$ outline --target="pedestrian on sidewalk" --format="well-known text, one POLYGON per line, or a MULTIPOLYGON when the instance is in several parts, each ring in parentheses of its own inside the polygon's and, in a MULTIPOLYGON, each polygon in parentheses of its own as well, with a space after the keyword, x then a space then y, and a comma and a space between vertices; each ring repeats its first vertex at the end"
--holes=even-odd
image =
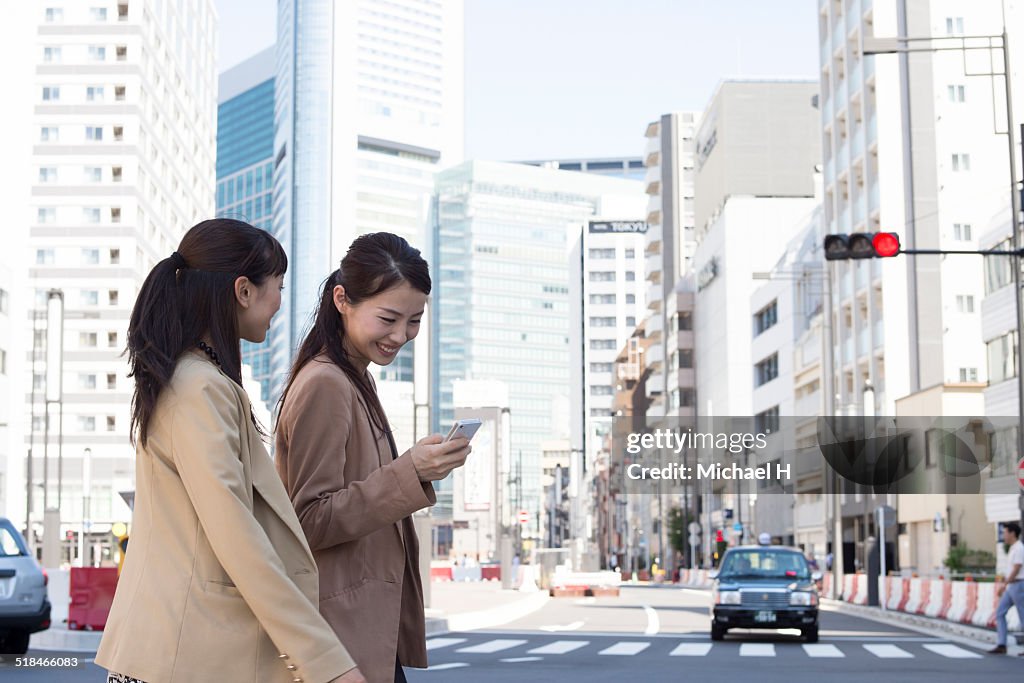
POLYGON ((1007 572, 1004 584, 998 585, 997 594, 1000 598, 996 614, 997 630, 997 645, 988 652, 994 654, 1006 654, 1008 634, 1007 616, 1012 606, 1016 606, 1018 615, 1022 628, 1024 628, 1024 574, 1021 569, 1024 564, 1024 545, 1021 541, 1021 525, 1016 522, 1003 523, 1003 542, 1009 545, 1007 560, 1007 572))
POLYGON ((108 681, 162 683, 286 681, 365 683, 352 658, 317 609, 317 568, 298 521, 264 446, 263 435, 242 385, 240 339, 261 343, 281 303, 281 283, 288 264, 284 249, 269 233, 237 220, 215 219, 198 223, 183 236, 177 251, 158 263, 145 279, 129 318, 127 345, 131 375, 135 380, 131 420, 132 443, 136 446, 136 486, 131 540, 95 662, 108 670, 108 681))
POLYGON ((320 570, 320 609, 371 683, 406 681, 402 666, 427 667, 424 608, 417 537, 411 514, 436 503, 433 483, 463 464, 471 449, 465 437, 445 442, 439 434, 426 437, 400 456, 368 366, 389 366, 403 346, 417 336, 431 286, 427 263, 403 238, 386 232, 358 236, 337 269, 325 280, 313 327, 302 343, 281 400, 276 439, 277 471, 286 486, 320 570))

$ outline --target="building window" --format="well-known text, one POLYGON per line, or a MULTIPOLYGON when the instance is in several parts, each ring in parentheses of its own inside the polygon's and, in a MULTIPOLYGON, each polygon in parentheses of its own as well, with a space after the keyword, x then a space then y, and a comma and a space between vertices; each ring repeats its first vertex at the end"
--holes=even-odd
POLYGON ((590 385, 590 394, 593 396, 605 396, 613 394, 613 388, 609 385, 590 385))
POLYGON ((635 281, 636 277, 636 275, 635 271, 626 271, 625 274, 625 281, 630 282, 631 282, 635 281))
POLYGON ((589 258, 593 260, 600 259, 615 259, 615 248, 610 248, 598 249, 592 248, 588 250, 589 258))
POLYGON ((589 273, 589 282, 614 282, 616 279, 616 275, 615 271, 593 271, 589 273))
POLYGON ((86 139, 90 141, 102 141, 103 137, 103 128, 99 126, 86 126, 86 139))
POLYGON ((960 382, 978 382, 978 369, 973 367, 968 368, 959 368, 960 382))
POLYGON ((97 333, 93 332, 80 332, 79 337, 79 346, 82 348, 95 348, 97 345, 97 333))
POLYGON ((693 351, 689 349, 681 349, 678 354, 679 360, 679 367, 681 368, 688 369, 693 368, 693 351))
POLYGON ((948 85, 947 88, 948 97, 950 102, 959 103, 965 103, 965 85, 948 85))
POLYGON ((973 295, 957 295, 956 298, 957 310, 961 313, 974 313, 974 299, 973 295))
POLYGON ((616 348, 616 341, 613 339, 590 339, 590 350, 611 350, 616 348))
MULTIPOLYGON (((1012 263, 1013 259, 999 256, 984 258, 986 293, 987 295, 1010 284, 1012 280, 1012 263)), ((994 246, 993 250, 1009 251, 1013 250, 1013 244, 1010 238, 994 246)))
POLYGON ((117 378, 116 374, 112 373, 108 373, 106 376, 107 390, 116 390, 117 384, 117 378))
POLYGON ((635 304, 636 302, 636 296, 633 294, 626 294, 626 304, 635 304))
POLYGON ((50 223, 54 223, 56 219, 56 207, 39 207, 37 211, 37 222, 43 224, 50 223))
POLYGON ((754 315, 754 335, 755 337, 772 327, 777 323, 777 299, 763 308, 754 315))
POLYGON ((971 241, 972 237, 972 230, 970 224, 953 223, 954 235, 954 239, 958 241, 971 241))
POLYGON ((83 207, 83 222, 95 224, 100 222, 100 209, 95 207, 83 207))
POLYGON ((590 372, 608 373, 613 371, 613 363, 590 363, 590 372))
POLYGON ((118 305, 119 301, 119 294, 118 290, 108 290, 108 305, 114 306, 118 305))
POLYGON ((107 9, 103 7, 91 7, 90 10, 90 17, 92 21, 97 22, 105 22, 107 19, 107 9))
POLYGON ((102 169, 99 167, 90 167, 88 166, 83 168, 84 181, 88 183, 97 183, 102 181, 102 169))
POLYGON ((55 142, 59 141, 59 127, 42 127, 40 133, 40 142, 55 142))
POLYGON ((62 52, 60 47, 44 47, 43 62, 58 62, 62 61, 62 52))
POLYGON ((964 21, 963 17, 946 17, 946 27, 947 35, 964 35, 964 21))
POLYGON ((692 313, 687 311, 678 313, 678 331, 688 331, 692 330, 692 313))
POLYGON ((630 328, 635 328, 636 326, 636 320, 635 316, 627 316, 626 319, 626 326, 630 328))
POLYGON ((88 56, 91 61, 105 61, 105 57, 106 53, 104 46, 88 46, 88 56))
POLYGON ((117 265, 120 261, 120 248, 113 248, 109 250, 109 257, 111 265, 117 265))
POLYGON ((39 170, 39 183, 51 183, 57 181, 57 171, 56 167, 41 167, 39 170))
POLYGON ((46 8, 45 13, 45 21, 48 23, 59 23, 63 22, 63 8, 46 8))
POLYGON ((591 316, 589 320, 590 327, 615 327, 615 316, 591 316))
POLYGON ((764 385, 778 377, 778 357, 777 353, 766 358, 755 365, 755 387, 764 385))
POLYGON ((55 259, 55 254, 53 249, 37 249, 35 263, 37 265, 54 265, 55 259))
POLYGON ((95 374, 80 374, 78 380, 78 388, 82 390, 95 390, 97 385, 96 380, 97 378, 95 374))
POLYGON ((86 100, 90 102, 103 101, 104 99, 104 86, 88 86, 86 90, 86 100))
POLYGON ((59 101, 60 97, 60 90, 59 86, 45 86, 42 90, 42 97, 43 101, 59 101))
POLYGON ((98 290, 80 290, 80 299, 81 305, 86 307, 98 305, 98 290))
POLYGON ((112 348, 116 348, 118 344, 118 332, 108 332, 108 347, 112 348))
POLYGON ((113 132, 113 137, 114 141, 118 141, 119 142, 123 141, 123 126, 114 126, 112 130, 113 132))
POLYGON ((0 314, 9 315, 9 293, 7 290, 0 288, 0 314))
POLYGON ((633 248, 629 248, 625 250, 625 258, 630 259, 635 258, 635 249, 633 248))
POLYGON ((954 153, 951 158, 952 160, 952 170, 955 172, 965 172, 970 170, 970 155, 963 153, 954 153))
POLYGON ((113 207, 110 209, 111 215, 111 223, 121 223, 121 211, 120 207, 113 207))
POLYGON ((122 175, 123 171, 121 166, 113 166, 111 170, 111 178, 113 182, 122 182, 122 175))
POLYGON ((83 265, 99 265, 99 249, 81 249, 81 261, 83 265))
POLYGON ((121 45, 115 48, 116 57, 117 61, 125 61, 127 57, 127 46, 121 45))
POLYGON ((679 389, 679 407, 689 408, 696 406, 696 393, 694 389, 688 387, 688 389, 679 389))
POLYGON ((106 428, 108 432, 112 432, 116 431, 116 416, 106 416, 106 428))
POLYGON ((1016 355, 1017 347, 1017 337, 1015 331, 1011 331, 1004 335, 987 343, 988 371, 989 384, 994 384, 1016 376, 1018 363, 1016 355))
POLYGON ((96 424, 95 417, 91 416, 78 416, 78 429, 82 432, 96 432, 96 424))
POLYGON ((128 18, 128 6, 127 2, 122 2, 118 4, 118 17, 119 21, 126 21, 128 18))
POLYGON ((591 304, 616 304, 616 294, 590 294, 589 300, 591 304))
POLYGON ((770 434, 779 431, 779 407, 777 405, 767 410, 759 413, 755 415, 755 432, 762 434, 770 434))
POLYGON ((124 101, 126 94, 126 86, 122 85, 116 85, 114 90, 115 96, 115 101, 124 101))
POLYGON ((7 355, 6 350, 0 349, 0 375, 7 375, 6 361, 7 355))

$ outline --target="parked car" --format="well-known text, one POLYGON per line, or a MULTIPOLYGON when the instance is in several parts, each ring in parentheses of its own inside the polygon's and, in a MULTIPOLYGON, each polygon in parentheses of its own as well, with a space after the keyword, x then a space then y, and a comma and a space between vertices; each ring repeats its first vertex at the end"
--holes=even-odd
POLYGON ((28 650, 30 635, 49 628, 51 607, 47 593, 48 577, 28 550, 21 536, 8 519, 0 517, 0 654, 23 654, 28 650))
POLYGON ((820 573, 812 573, 804 556, 799 549, 777 546, 738 546, 727 551, 714 578, 711 613, 711 640, 722 640, 729 628, 764 629, 799 629, 808 643, 818 642, 818 604, 819 598, 816 581, 820 580, 820 573))

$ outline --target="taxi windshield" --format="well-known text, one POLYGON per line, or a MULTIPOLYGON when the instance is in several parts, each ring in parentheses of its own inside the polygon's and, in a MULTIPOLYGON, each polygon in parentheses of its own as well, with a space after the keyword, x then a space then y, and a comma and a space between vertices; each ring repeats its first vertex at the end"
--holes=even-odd
POLYGON ((797 552, 768 549, 751 549, 730 551, 725 558, 719 575, 719 579, 799 579, 806 580, 810 578, 809 567, 804 557, 797 552))

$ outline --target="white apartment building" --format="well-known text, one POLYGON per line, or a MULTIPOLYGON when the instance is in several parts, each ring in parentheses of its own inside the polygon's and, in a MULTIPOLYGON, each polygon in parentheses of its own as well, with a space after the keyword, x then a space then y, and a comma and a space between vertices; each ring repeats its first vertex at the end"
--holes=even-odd
POLYGON ((681 111, 664 115, 647 125, 644 157, 646 192, 648 196, 647 215, 648 230, 645 237, 644 258, 644 272, 647 285, 647 315, 645 321, 645 334, 655 340, 647 350, 646 365, 651 370, 647 381, 648 415, 653 418, 694 414, 692 401, 683 401, 693 392, 684 392, 669 362, 675 349, 669 346, 671 324, 678 319, 676 284, 692 272, 692 262, 695 246, 694 170, 696 129, 699 112, 681 111))
MULTIPOLYGON (((213 214, 216 101, 216 16, 213 1, 113 0, 86 3, 55 1, 35 4, 28 30, 34 34, 31 128, 17 134, 31 136, 31 191, 24 274, 28 280, 24 350, 11 365, 27 377, 23 394, 25 434, 21 451, 33 451, 33 526, 38 540, 45 506, 60 507, 61 540, 67 531, 80 532, 83 515, 91 518, 94 538, 108 538, 111 522, 130 522, 130 512, 117 493, 134 488, 134 454, 129 442, 131 382, 123 353, 129 315, 139 286, 154 264, 173 252, 186 228, 213 214), (50 405, 49 440, 46 444, 46 317, 32 323, 33 311, 44 313, 53 290, 59 290, 64 302, 62 402, 50 405), (83 461, 91 459, 91 511, 83 510, 83 461), (42 468, 46 450, 49 472, 42 468)), ((64 541, 60 562, 77 562, 75 545, 64 541)), ((25 511, 24 496, 8 512, 25 511)), ((91 554, 90 563, 105 558, 91 554)))
MULTIPOLYGON (((902 35, 948 37, 1002 34, 1002 1, 988 0, 967 4, 935 0, 823 0, 818 3, 826 233, 890 231, 899 233, 904 248, 978 249, 980 233, 1009 193, 1006 137, 994 131, 1006 129, 1001 80, 967 75, 1002 65, 1002 53, 921 52, 910 55, 861 56, 866 38, 902 35)), ((981 315, 984 259, 973 256, 902 256, 893 259, 838 262, 833 267, 837 411, 860 415, 866 384, 874 388, 875 414, 985 414, 982 390, 989 379, 981 315)), ((900 497, 897 508, 908 537, 900 539, 900 564, 931 572, 948 548, 951 534, 936 535, 934 529, 954 530, 948 512, 961 512, 947 496, 900 497)), ((852 492, 857 508, 844 507, 844 516, 857 516, 881 502, 852 492)), ((847 524, 845 542, 860 544, 873 528, 847 524)), ((955 41, 933 43, 950 48, 955 41)))

